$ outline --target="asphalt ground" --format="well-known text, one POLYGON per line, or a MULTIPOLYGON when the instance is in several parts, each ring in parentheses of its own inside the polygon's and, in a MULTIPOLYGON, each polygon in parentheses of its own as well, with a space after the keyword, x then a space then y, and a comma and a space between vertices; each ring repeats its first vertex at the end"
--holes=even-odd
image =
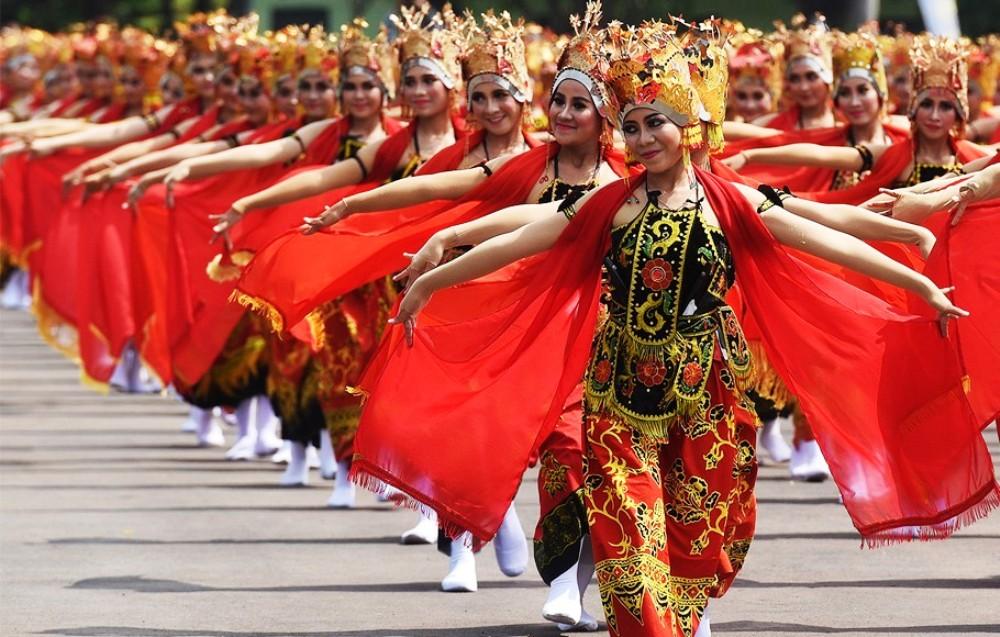
MULTIPOLYGON (((488 548, 478 559, 480 590, 474 594, 447 594, 437 591, 448 562, 430 546, 400 546, 398 536, 416 520, 414 515, 360 493, 357 509, 337 512, 324 507, 331 485, 314 474, 309 488, 287 489, 276 486, 281 469, 268 461, 225 462, 222 449, 196 449, 192 435, 178 431, 187 410, 168 396, 102 395, 80 385, 76 367, 40 341, 29 314, 1 311, 0 316, 0 634, 111 637, 477 637, 546 637, 561 634, 539 616, 546 589, 532 569, 519 578, 504 578, 488 548)), ((743 573, 730 594, 710 606, 714 634, 792 637, 812 635, 961 636, 1000 635, 1000 514, 964 529, 948 541, 863 550, 832 484, 791 483, 785 466, 762 467, 757 490, 760 506, 758 532, 743 573)), ((535 475, 530 473, 515 502, 529 535, 537 510, 535 475)), ((587 608, 598 615, 600 606, 595 583, 587 595, 587 608)), ((995 463, 1000 456, 995 430, 988 433, 995 463)))

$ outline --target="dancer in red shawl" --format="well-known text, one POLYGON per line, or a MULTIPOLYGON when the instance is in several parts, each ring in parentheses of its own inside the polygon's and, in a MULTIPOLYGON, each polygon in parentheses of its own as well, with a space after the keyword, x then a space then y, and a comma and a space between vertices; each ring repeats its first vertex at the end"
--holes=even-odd
POLYGON ((727 120, 743 122, 752 122, 775 112, 781 95, 783 80, 781 74, 781 45, 773 38, 766 38, 762 32, 755 29, 747 29, 738 24, 738 30, 728 41, 730 82, 729 83, 727 120))
POLYGON ((984 149, 961 139, 967 119, 968 108, 966 88, 967 78, 964 45, 943 37, 917 36, 911 53, 913 94, 909 114, 914 132, 913 139, 886 145, 868 145, 867 150, 810 144, 800 144, 746 151, 724 162, 737 171, 749 163, 769 163, 783 165, 805 165, 857 172, 870 165, 871 173, 855 185, 838 190, 797 193, 819 201, 860 203, 875 195, 880 187, 913 185, 944 175, 961 172, 962 165, 986 154, 984 149))
MULTIPOLYGON (((330 167, 301 172, 259 192, 237 199, 227 212, 217 216, 216 233, 229 234, 240 249, 253 253, 274 237, 329 202, 409 175, 439 149, 455 143, 462 130, 450 109, 460 88, 458 19, 449 12, 436 16, 425 27, 426 9, 416 11, 404 8, 396 20, 401 32, 396 41, 403 77, 400 92, 406 107, 415 117, 409 127, 358 151, 354 157, 330 167), (265 215, 246 214, 260 208, 274 208, 265 215)), ((347 392, 378 339, 384 316, 395 294, 389 281, 381 280, 355 290, 323 309, 322 320, 313 322, 317 352, 313 359, 325 381, 319 388, 319 399, 331 434, 335 454, 345 476, 361 401, 347 392)), ((296 441, 285 481, 301 483, 307 480, 308 468, 304 463, 305 445, 296 441)), ((352 506, 354 499, 353 487, 343 478, 328 503, 332 506, 352 506)), ((199 347, 189 357, 192 364, 204 359, 203 334, 191 332, 199 347)), ((213 316, 213 330, 226 323, 213 316)), ((229 305, 229 314, 240 312, 239 306, 229 305)))
MULTIPOLYGON (((323 270, 348 273, 361 270, 366 278, 384 275, 399 257, 389 250, 416 251, 409 268, 412 276, 438 263, 447 251, 481 241, 529 222, 534 217, 516 214, 489 216, 489 212, 513 203, 552 202, 581 195, 598 183, 605 183, 625 173, 623 164, 605 144, 610 132, 601 117, 606 99, 600 73, 602 35, 597 29, 600 18, 599 5, 592 6, 562 54, 548 115, 556 143, 520 156, 496 159, 479 168, 434 176, 420 176, 342 200, 317 218, 307 218, 303 228, 308 234, 349 214, 366 213, 390 206, 416 205, 431 199, 443 199, 412 208, 426 219, 417 226, 403 223, 411 209, 364 214, 342 222, 314 238, 291 237, 281 250, 291 256, 297 243, 331 255, 341 255, 338 263, 323 264, 323 270), (415 248, 435 229, 464 218, 474 220, 434 233, 419 251, 415 248), (369 217, 379 225, 378 234, 360 234, 352 228, 363 227, 369 217), (328 244, 351 242, 352 248, 337 249, 328 244)), ((569 403, 558 429, 539 448, 541 473, 538 481, 541 512, 535 535, 536 566, 553 589, 542 613, 560 623, 594 626, 594 619, 581 613, 577 565, 581 555, 587 555, 584 521, 578 492, 582 477, 580 412, 578 398, 569 403), (572 617, 563 608, 566 604, 577 607, 572 617)), ((451 545, 452 569, 442 582, 444 590, 475 590, 477 582, 472 551, 459 539, 451 545)), ((503 67, 484 53, 497 50, 496 43, 472 43, 465 64, 466 74, 476 88, 488 86, 503 67)), ((510 508, 494 544, 504 572, 518 572, 508 552, 517 518, 510 508)), ((434 529, 432 518, 426 518, 404 536, 404 542, 416 542, 434 529)), ((469 97, 473 114, 482 108, 474 89, 469 97)), ((523 54, 510 60, 514 69, 524 67, 523 54)), ((584 563, 579 573, 579 581, 590 580, 584 563)), ((488 158, 467 155, 461 165, 488 158)), ((493 38, 511 40, 510 35, 494 30, 493 38)), ((334 277, 332 289, 345 285, 342 277, 334 277)))
POLYGON ((833 81, 832 58, 832 40, 824 17, 817 12, 814 23, 808 24, 804 15, 798 14, 792 20, 790 30, 778 22, 776 33, 772 36, 784 44, 784 67, 785 88, 782 98, 790 101, 785 110, 757 118, 752 123, 761 126, 786 131, 833 127, 836 121, 830 101, 830 92, 833 81))
MULTIPOLYGON (((244 311, 228 302, 239 267, 252 252, 219 254, 208 244, 213 232, 210 216, 242 195, 249 195, 286 173, 285 161, 294 161, 305 151, 310 157, 300 163, 305 166, 330 163, 351 158, 363 147, 399 130, 398 124, 382 115, 395 65, 384 32, 373 41, 363 34, 364 21, 358 21, 342 30, 339 50, 329 50, 322 65, 341 69, 339 91, 346 117, 311 124, 290 137, 252 151, 227 153, 213 161, 196 161, 180 166, 168 176, 168 190, 181 178, 206 175, 234 168, 260 166, 259 170, 243 170, 225 177, 182 185, 174 214, 177 238, 185 253, 187 283, 180 295, 191 298, 189 316, 175 319, 186 326, 174 349, 177 374, 188 374, 190 353, 200 356, 206 345, 200 335, 226 327, 229 319, 219 320, 219 313, 241 315, 244 311), (208 276, 196 265, 212 260, 208 276), (221 187, 221 197, 211 194, 213 184, 221 187)), ((313 444, 321 449, 322 473, 330 478, 336 471, 329 434, 324 434, 324 415, 319 402, 325 379, 319 378, 314 359, 306 343, 269 334, 267 392, 282 420, 282 437, 304 454, 304 445, 313 444)), ((327 111, 334 97, 330 75, 313 67, 302 74, 303 99, 311 106, 314 117, 319 104, 327 111)), ((302 474, 309 469, 304 463, 292 462, 281 483, 302 484, 302 474)), ((235 458, 254 453, 251 437, 242 436, 227 457, 235 458)), ((306 49, 324 41, 313 31, 306 49)), ((251 220, 248 229, 268 220, 262 215, 251 220)), ((306 59, 317 57, 307 52, 306 59)))
POLYGON ((936 319, 902 315, 875 299, 799 263, 778 247, 772 237, 914 290, 947 316, 962 314, 933 283, 854 239, 789 214, 754 191, 734 187, 698 170, 693 181, 681 157, 681 142, 694 140, 699 104, 683 83, 664 86, 635 80, 651 75, 675 83, 688 72, 671 44, 639 49, 629 34, 611 68, 626 143, 645 163, 649 174, 600 189, 558 214, 487 242, 419 278, 408 291, 396 320, 404 329, 392 331, 361 385, 370 393, 358 439, 355 473, 374 475, 434 506, 484 539, 496 528, 512 480, 536 440, 554 420, 585 367, 600 296, 599 279, 604 254, 612 260, 609 318, 596 338, 587 374, 587 505, 606 615, 613 635, 692 635, 698 627, 707 595, 725 581, 728 565, 721 551, 726 519, 740 489, 752 488, 743 470, 753 460, 753 440, 740 439, 739 419, 753 419, 740 387, 751 365, 738 326, 721 298, 735 270, 759 317, 768 314, 768 351, 795 388, 815 372, 817 358, 858 392, 809 398, 805 411, 858 457, 844 458, 845 500, 866 536, 900 539, 891 529, 919 524, 946 534, 968 513, 983 511, 999 502, 987 452, 958 396, 928 404, 922 415, 950 425, 920 432, 960 454, 964 466, 919 467, 920 447, 887 435, 920 404, 962 384, 952 345, 938 336, 936 319), (887 405, 869 394, 886 361, 887 347, 909 365, 932 362, 934 372, 919 376, 928 391, 915 399, 909 386, 887 405), (410 429, 407 441, 391 434, 404 421, 463 428, 463 435, 437 454, 434 467, 415 467, 422 432, 410 429), (510 266, 515 278, 489 295, 483 288, 489 279, 444 290, 551 247, 549 253, 510 266), (503 425, 505 455, 486 442, 492 427, 476 427, 484 413, 503 425), (487 488, 464 468, 481 460, 491 480, 487 488), (413 319, 435 290, 438 294, 422 313, 418 330, 413 319), (658 73, 637 74, 649 64, 658 73))

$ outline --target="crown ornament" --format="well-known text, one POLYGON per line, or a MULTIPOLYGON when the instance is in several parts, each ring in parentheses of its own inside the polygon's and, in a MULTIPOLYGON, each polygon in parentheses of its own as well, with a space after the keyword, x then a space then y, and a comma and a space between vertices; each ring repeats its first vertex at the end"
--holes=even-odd
POLYGON ((703 107, 693 83, 691 65, 680 43, 674 36, 672 26, 661 22, 647 22, 638 27, 625 27, 618 23, 609 24, 607 31, 607 46, 610 57, 608 75, 609 101, 608 110, 611 117, 620 127, 628 113, 637 108, 647 108, 659 112, 681 129, 683 146, 687 150, 699 147, 703 142, 700 123, 703 107))
POLYGON ((481 24, 477 24, 472 15, 468 13, 465 20, 465 52, 461 60, 464 80, 469 98, 477 85, 483 82, 494 82, 504 87, 521 104, 528 102, 532 95, 525 48, 523 19, 514 24, 509 13, 505 11, 498 16, 491 10, 481 16, 481 24))
POLYGON ((398 53, 400 76, 405 75, 412 66, 420 66, 429 70, 449 89, 461 88, 461 68, 459 60, 461 51, 461 22, 453 12, 450 5, 445 5, 441 12, 428 17, 430 5, 426 4, 419 8, 404 6, 400 8, 400 13, 391 15, 390 19, 397 28, 399 32, 394 44, 398 53))
POLYGON ((792 18, 790 30, 780 21, 775 23, 775 36, 783 41, 784 49, 785 75, 793 62, 803 61, 813 69, 828 84, 833 84, 832 41, 830 31, 822 14, 816 12, 814 22, 809 24, 803 14, 799 13, 792 18))
POLYGON ((760 31, 738 23, 733 25, 733 32, 727 42, 727 51, 729 56, 730 86, 745 82, 751 82, 762 86, 771 94, 773 107, 782 93, 783 84, 782 63, 784 46, 780 39, 766 36, 760 31))
POLYGON ((601 3, 597 0, 588 0, 584 16, 572 15, 569 19, 575 33, 566 43, 559 55, 557 62, 558 70, 552 88, 553 95, 561 83, 569 78, 578 81, 587 88, 599 113, 605 117, 609 117, 607 106, 609 97, 606 85, 609 70, 608 59, 605 51, 607 32, 599 27, 603 16, 601 3))
POLYGON ((976 42, 973 55, 970 56, 969 75, 970 82, 974 80, 978 84, 984 99, 994 103, 1000 72, 1000 36, 992 34, 979 38, 976 42))
POLYGON ((382 89, 390 99, 394 96, 396 70, 396 63, 393 49, 388 40, 387 29, 383 26, 379 31, 375 38, 368 37, 365 31, 369 25, 363 18, 355 18, 352 22, 341 27, 338 52, 341 83, 352 70, 359 70, 378 82, 382 89))
POLYGON ((881 49, 877 38, 869 28, 864 27, 856 32, 848 33, 837 32, 833 34, 834 42, 833 65, 836 86, 845 80, 853 77, 865 79, 873 85, 884 102, 889 90, 881 49))
POLYGON ((700 118, 707 126, 709 152, 715 153, 720 152, 724 146, 724 138, 722 128, 726 113, 726 102, 729 73, 728 55, 725 48, 730 29, 719 19, 710 19, 699 23, 687 24, 675 18, 674 23, 688 27, 680 40, 689 63, 691 79, 702 106, 700 118))
POLYGON ((910 53, 912 90, 909 112, 911 117, 915 114, 918 104, 930 89, 941 89, 949 91, 955 98, 961 119, 966 122, 969 116, 968 93, 968 66, 967 59, 969 52, 968 46, 944 36, 922 34, 914 38, 913 45, 910 53))

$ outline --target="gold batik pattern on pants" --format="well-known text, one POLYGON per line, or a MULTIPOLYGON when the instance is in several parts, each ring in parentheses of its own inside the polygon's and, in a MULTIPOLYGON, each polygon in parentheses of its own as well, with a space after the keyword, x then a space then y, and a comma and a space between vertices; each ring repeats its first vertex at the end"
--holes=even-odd
POLYGON ((334 301, 325 304, 309 316, 314 340, 320 345, 313 360, 318 378, 318 399, 330 434, 335 456, 339 462, 349 460, 353 454, 353 444, 359 421, 362 401, 360 396, 352 394, 350 390, 358 381, 377 345, 396 295, 391 279, 386 278, 363 286, 334 301))
POLYGON ((756 469, 755 451, 756 419, 726 366, 713 364, 705 393, 706 408, 687 415, 676 413, 666 427, 666 437, 640 431, 609 410, 586 414, 585 500, 602 602, 611 634, 622 637, 691 637, 695 632, 709 597, 724 594, 744 561, 753 533, 756 506, 753 491, 756 469))

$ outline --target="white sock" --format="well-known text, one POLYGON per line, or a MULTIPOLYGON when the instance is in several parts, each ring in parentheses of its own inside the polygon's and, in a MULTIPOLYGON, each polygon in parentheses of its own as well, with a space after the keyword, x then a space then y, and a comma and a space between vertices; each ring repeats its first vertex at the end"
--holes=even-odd
POLYGON ((449 571, 441 583, 442 590, 446 592, 475 592, 478 588, 478 582, 476 572, 475 557, 470 547, 465 542, 471 540, 470 535, 466 533, 451 542, 449 562, 449 571))
POLYGON ((300 442, 292 441, 290 447, 290 456, 287 467, 280 480, 281 486, 303 486, 308 484, 309 478, 309 468, 306 457, 306 445, 300 442))
POLYGON ((256 396, 256 423, 257 435, 254 450, 256 456, 268 456, 273 454, 282 446, 282 442, 275 433, 280 422, 274 411, 271 403, 267 396, 256 396))
POLYGON ((197 425, 197 429, 196 433, 199 446, 208 447, 222 446, 225 442, 224 435, 220 427, 213 422, 211 410, 204 410, 196 407, 192 407, 191 414, 197 425))
POLYGON ((340 477, 339 468, 339 464, 336 460, 334 454, 331 436, 328 429, 324 428, 320 433, 320 437, 319 458, 321 477, 328 480, 340 477))
POLYGON ((256 439, 256 425, 254 421, 252 410, 254 403, 254 398, 242 400, 236 409, 237 429, 237 441, 225 454, 226 460, 250 460, 254 455, 253 449, 256 439))
POLYGON ((710 621, 706 606, 703 612, 699 626, 693 637, 711 637, 710 621))
POLYGON ((326 505, 333 508, 352 508, 355 506, 356 492, 356 487, 348 478, 350 467, 350 461, 344 460, 336 463, 336 482, 332 493, 326 505))
POLYGON ((589 534, 585 534, 581 541, 580 554, 576 563, 553 580, 548 598, 543 606, 543 617, 558 624, 583 630, 591 625, 584 617, 593 618, 583 610, 583 598, 594 572, 594 560, 589 534))
POLYGON ((288 440, 283 440, 280 448, 272 457, 272 462, 276 464, 286 464, 290 461, 291 455, 291 450, 292 442, 288 440))
POLYGON ((505 516, 496 536, 493 541, 497 561, 501 571, 509 577, 521 576, 527 567, 528 559, 528 550, 526 537, 518 517, 514 504, 512 503, 505 516))
POLYGON ((401 543, 405 545, 426 544, 432 544, 436 542, 438 535, 437 515, 432 511, 427 514, 420 513, 418 522, 414 527, 401 534, 401 543))

